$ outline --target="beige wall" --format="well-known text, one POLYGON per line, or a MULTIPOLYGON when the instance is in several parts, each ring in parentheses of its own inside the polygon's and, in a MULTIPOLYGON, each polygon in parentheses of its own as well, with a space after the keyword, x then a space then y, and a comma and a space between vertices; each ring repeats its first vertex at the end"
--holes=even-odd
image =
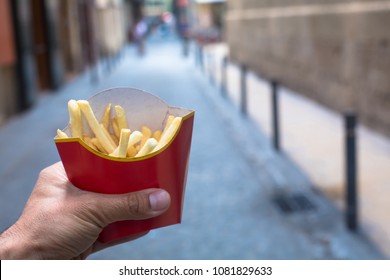
POLYGON ((97 39, 102 52, 105 54, 112 55, 119 51, 123 46, 126 40, 126 29, 124 17, 125 13, 123 6, 110 6, 100 9, 96 9, 97 21, 96 20, 97 28, 97 39))
POLYGON ((278 79, 286 86, 339 111, 354 109, 359 112, 361 120, 366 124, 390 136, 390 1, 358 0, 245 0, 239 1, 228 0, 227 38, 230 48, 231 58, 237 62, 245 64, 262 76, 278 79))
POLYGON ((209 4, 202 4, 196 6, 197 22, 199 27, 202 28, 207 28, 212 27, 213 23, 212 14, 212 6, 209 4))
POLYGON ((60 18, 60 34, 61 48, 64 59, 63 59, 66 71, 73 74, 83 71, 85 61, 84 63, 85 58, 83 57, 82 50, 80 30, 80 21, 78 9, 78 5, 77 0, 68 0, 60 2, 61 6, 59 14, 60 18))

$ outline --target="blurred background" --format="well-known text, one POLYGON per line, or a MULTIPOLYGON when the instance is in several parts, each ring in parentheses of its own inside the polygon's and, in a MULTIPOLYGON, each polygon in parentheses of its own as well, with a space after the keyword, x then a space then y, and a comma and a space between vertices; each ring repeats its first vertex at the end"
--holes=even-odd
POLYGON ((171 104, 196 110, 195 124, 182 224, 155 230, 142 239, 101 252, 91 257, 99 259, 360 259, 388 259, 390 255, 390 73, 390 37, 387 26, 390 22, 390 1, 356 0, 272 0, 0 0, 0 231, 4 230, 17 220, 41 169, 59 159, 53 140, 56 129, 65 127, 68 120, 66 103, 70 98, 84 99, 106 88, 121 86, 141 88, 159 96, 171 104))

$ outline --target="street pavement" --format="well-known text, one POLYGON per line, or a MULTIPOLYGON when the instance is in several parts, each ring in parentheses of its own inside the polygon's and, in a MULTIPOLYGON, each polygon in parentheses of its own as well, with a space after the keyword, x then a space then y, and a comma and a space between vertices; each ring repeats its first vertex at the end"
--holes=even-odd
POLYGON ((4 230, 18 218, 41 168, 60 160, 53 141, 56 129, 65 127, 68 121, 67 102, 71 98, 84 99, 106 88, 126 86, 143 89, 160 97, 170 104, 195 110, 195 120, 182 223, 154 230, 141 239, 104 250, 93 255, 89 259, 383 259, 384 257, 366 237, 358 232, 350 232, 345 228, 343 213, 328 199, 312 188, 310 181, 288 157, 273 150, 268 139, 252 121, 241 114, 230 100, 226 99, 195 64, 194 56, 183 57, 180 44, 174 39, 163 39, 154 36, 147 44, 146 54, 138 57, 133 45, 125 49, 120 59, 111 64, 101 63, 98 73, 98 80, 93 83, 95 73, 88 72, 75 79, 53 94, 42 96, 37 106, 25 113, 16 117, 0 128, 0 230, 4 230), (304 203, 294 211, 283 211, 275 201, 275 197, 304 197, 304 203))

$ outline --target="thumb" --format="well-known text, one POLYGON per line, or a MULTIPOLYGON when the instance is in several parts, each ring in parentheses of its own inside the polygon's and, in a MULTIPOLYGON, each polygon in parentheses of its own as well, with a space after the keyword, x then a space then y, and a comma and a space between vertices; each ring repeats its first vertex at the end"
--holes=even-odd
POLYGON ((94 203, 91 209, 94 217, 99 220, 97 222, 104 227, 109 224, 117 221, 126 220, 137 220, 146 219, 160 215, 168 209, 170 204, 170 196, 168 192, 162 189, 146 189, 141 191, 118 195, 98 194, 94 203))

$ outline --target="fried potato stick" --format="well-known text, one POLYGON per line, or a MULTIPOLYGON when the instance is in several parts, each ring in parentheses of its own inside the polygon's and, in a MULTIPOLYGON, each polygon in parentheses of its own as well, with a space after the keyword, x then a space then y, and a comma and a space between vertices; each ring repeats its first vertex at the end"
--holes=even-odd
POLYGON ((141 141, 142 137, 142 133, 138 131, 133 131, 130 136, 128 145, 127 150, 127 155, 130 157, 134 157, 137 153, 137 151, 134 145, 141 141))
POLYGON ((120 136, 120 131, 117 119, 115 116, 112 120, 112 127, 115 135, 118 139, 120 136))
POLYGON ((76 100, 72 99, 68 101, 69 120, 69 124, 71 132, 71 136, 74 137, 82 138, 82 125, 81 112, 78 104, 76 100))
POLYGON ((88 101, 84 100, 79 100, 77 102, 90 127, 99 141, 103 147, 109 154, 113 152, 115 149, 115 145, 111 144, 112 139, 110 137, 105 134, 97 119, 96 118, 88 101))
POLYGON ((92 148, 96 150, 98 150, 98 149, 92 142, 92 138, 86 135, 83 135, 83 139, 86 144, 92 148))
POLYGON ((146 155, 151 152, 152 152, 155 147, 156 147, 158 143, 156 139, 152 138, 149 138, 145 143, 140 150, 136 155, 135 157, 140 157, 146 155))
POLYGON ((111 109, 112 105, 110 102, 106 107, 102 117, 102 122, 101 122, 106 129, 109 130, 110 118, 111 109))
POLYGON ((69 138, 67 134, 61 130, 59 129, 57 129, 57 134, 58 138, 62 138, 61 139, 65 138, 69 138))
POLYGON ((91 143, 96 146, 97 150, 103 153, 107 154, 107 152, 103 147, 98 139, 96 137, 91 139, 91 143))
POLYGON ((114 147, 118 146, 117 145, 115 142, 115 141, 112 137, 112 136, 104 126, 103 124, 100 124, 101 129, 107 138, 114 147))
POLYGON ((148 139, 152 136, 152 132, 150 128, 144 125, 141 127, 141 131, 143 136, 140 144, 141 148, 142 148, 148 139))
POLYGON ((162 133, 162 131, 161 130, 157 130, 153 133, 152 137, 156 139, 158 142, 160 140, 162 133))
POLYGON ((165 133, 171 124, 175 117, 173 115, 169 115, 166 121, 165 126, 162 133, 163 134, 165 133))
POLYGON ((182 119, 181 117, 175 117, 170 125, 166 130, 161 137, 160 141, 159 141, 157 146, 153 149, 153 152, 158 150, 168 144, 174 136, 179 128, 181 123, 182 119))
POLYGON ((109 133, 114 142, 117 147, 119 143, 119 141, 118 137, 116 137, 116 135, 109 133))
POLYGON ((121 132, 120 136, 119 143, 118 147, 114 150, 114 152, 109 155, 111 156, 117 157, 121 158, 125 158, 126 157, 129 140, 130 134, 130 129, 122 129, 121 132))
POLYGON ((117 119, 116 117, 119 130, 120 132, 123 129, 128 129, 128 127, 126 115, 125 110, 119 105, 117 105, 113 108, 115 108, 117 119))

